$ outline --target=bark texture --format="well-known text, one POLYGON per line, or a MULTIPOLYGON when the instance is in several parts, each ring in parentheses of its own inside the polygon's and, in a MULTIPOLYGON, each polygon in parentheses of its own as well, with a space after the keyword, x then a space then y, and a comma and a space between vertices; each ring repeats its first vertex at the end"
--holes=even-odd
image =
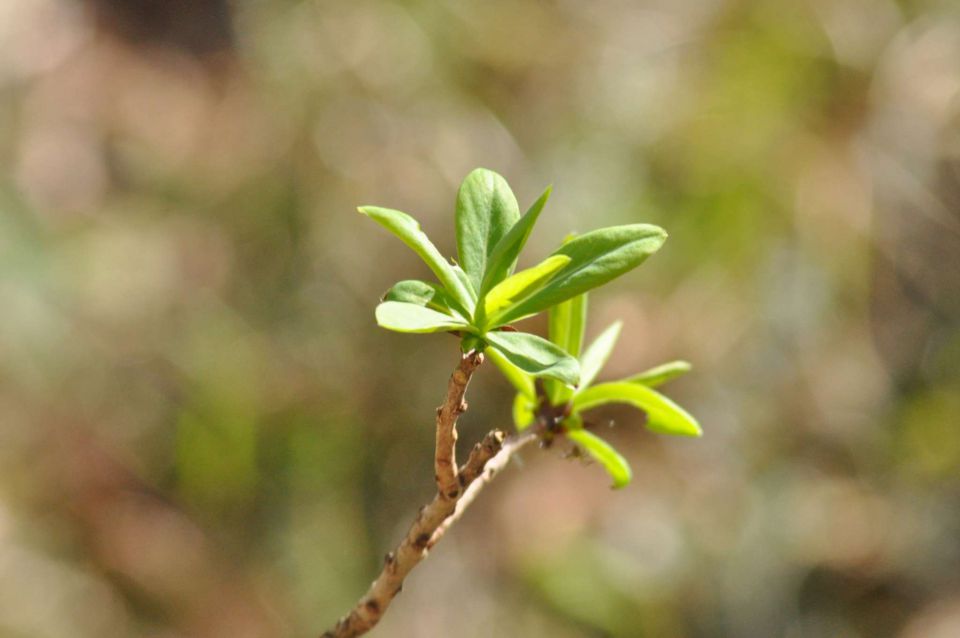
POLYGON ((536 438, 533 434, 506 440, 503 431, 493 430, 473 447, 465 464, 458 468, 456 459, 457 419, 467 408, 464 396, 471 377, 483 359, 482 355, 471 352, 463 356, 450 378, 444 403, 437 410, 435 464, 437 492, 432 501, 421 508, 404 538, 397 547, 386 555, 382 571, 365 594, 348 614, 339 620, 334 628, 322 634, 321 638, 348 638, 364 634, 377 624, 392 601, 401 590, 405 577, 428 553, 481 489, 508 462, 511 455, 522 446, 536 438))

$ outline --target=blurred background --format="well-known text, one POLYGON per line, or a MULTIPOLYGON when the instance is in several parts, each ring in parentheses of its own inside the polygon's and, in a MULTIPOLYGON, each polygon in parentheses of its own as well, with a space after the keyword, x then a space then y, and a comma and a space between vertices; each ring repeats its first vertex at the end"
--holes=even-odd
MULTIPOLYGON (((407 248, 354 210, 357 204, 388 205, 414 214, 446 255, 454 254, 452 211, 456 187, 470 169, 484 165, 508 177, 524 209, 551 182, 555 191, 526 252, 539 261, 570 231, 642 221, 663 225, 672 237, 655 258, 591 297, 590 335, 622 317, 625 335, 605 374, 615 378, 676 357, 693 361, 695 371, 664 389, 699 417, 705 438, 680 440, 650 435, 636 412, 611 410, 596 415, 635 468, 634 483, 614 493, 601 467, 563 458, 563 449, 532 450, 499 478, 413 575, 377 631, 380 636, 720 637, 945 638, 960 636, 960 6, 953 0, 715 0, 575 1, 5 0, 0 4, 0 634, 4 637, 272 637, 318 635, 359 597, 432 489, 433 412, 458 357, 454 338, 405 336, 376 329, 373 306, 394 280, 430 276, 407 248)), ((491 427, 509 427, 511 390, 491 366, 475 380, 460 431, 464 449, 491 427)))

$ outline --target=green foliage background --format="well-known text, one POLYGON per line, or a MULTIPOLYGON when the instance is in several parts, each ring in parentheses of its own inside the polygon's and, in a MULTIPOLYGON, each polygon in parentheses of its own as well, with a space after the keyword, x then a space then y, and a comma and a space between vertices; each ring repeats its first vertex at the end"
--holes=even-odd
MULTIPOLYGON (((635 476, 627 489, 612 492, 601 468, 563 459, 563 448, 529 453, 491 488, 410 580, 378 631, 384 636, 931 637, 960 635, 960 11, 954 1, 826 0, 386 2, 239 1, 204 18, 226 20, 215 47, 177 36, 207 28, 153 19, 151 38, 123 26, 133 19, 106 1, 6 0, 0 10, 0 636, 285 636, 318 633, 355 601, 432 487, 432 414, 458 356, 455 338, 396 335, 376 328, 372 308, 396 279, 430 276, 413 253, 355 213, 356 204, 380 201, 415 215, 445 255, 454 255, 452 214, 457 184, 476 165, 504 174, 522 202, 532 202, 550 182, 554 192, 528 244, 528 255, 548 255, 568 231, 644 221, 663 226, 671 238, 654 259, 592 296, 588 340, 617 318, 625 325, 602 382, 678 357, 696 364, 668 393, 698 417, 706 436, 689 440, 652 436, 629 408, 603 411, 603 434, 630 460, 635 476)), ((491 365, 473 383, 461 441, 510 423, 513 391, 491 365)), ((524 328, 545 335, 542 316, 524 328)))

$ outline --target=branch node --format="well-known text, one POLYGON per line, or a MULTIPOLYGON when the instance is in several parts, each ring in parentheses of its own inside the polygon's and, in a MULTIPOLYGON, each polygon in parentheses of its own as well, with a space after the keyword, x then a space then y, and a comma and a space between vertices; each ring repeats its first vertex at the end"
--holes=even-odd
POLYGON ((421 551, 426 548, 428 543, 430 539, 430 534, 426 533, 421 533, 414 539, 413 546, 421 551))

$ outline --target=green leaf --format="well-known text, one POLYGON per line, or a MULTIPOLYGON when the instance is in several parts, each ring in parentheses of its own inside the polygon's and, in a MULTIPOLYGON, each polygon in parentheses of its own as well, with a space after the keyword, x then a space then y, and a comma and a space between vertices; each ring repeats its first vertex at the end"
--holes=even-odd
POLYGON ((581 350, 586 323, 587 305, 587 294, 582 294, 550 308, 549 317, 549 336, 551 341, 555 343, 573 356, 578 357, 581 350))
POLYGON ((404 280, 393 285, 383 297, 381 301, 395 301, 416 304, 443 313, 450 314, 452 301, 446 290, 436 283, 413 280, 404 280))
POLYGON ((496 320, 497 316, 510 307, 522 301, 542 288, 555 274, 569 263, 569 256, 557 255, 548 258, 539 264, 514 274, 496 285, 486 296, 483 301, 484 313, 489 320, 489 326, 497 326, 496 320))
POLYGON ((610 475, 613 481, 612 487, 615 489, 624 487, 631 481, 632 473, 628 463, 611 445, 599 437, 584 429, 568 429, 567 437, 583 448, 587 453, 601 464, 610 475))
POLYGON ((520 393, 515 396, 513 407, 513 420, 518 431, 522 431, 531 425, 535 419, 534 411, 536 407, 534 401, 520 393))
POLYGON ((571 385, 577 385, 579 378, 579 364, 575 359, 547 340, 529 333, 515 332, 498 332, 487 333, 484 338, 512 364, 531 376, 554 378, 571 385))
MULTIPOLYGON (((458 265, 455 264, 451 266, 455 275, 467 291, 470 297, 472 302, 476 302, 478 298, 477 292, 465 271, 458 265)), ((473 309, 475 305, 471 305, 470 308, 473 309)))
POLYGON ((453 317, 416 304, 397 301, 385 301, 377 306, 375 313, 377 322, 381 327, 398 332, 411 333, 427 333, 456 330, 462 330, 469 327, 465 321, 453 317))
POLYGON ((488 358, 494 363, 504 376, 514 387, 519 393, 533 402, 536 398, 536 394, 534 381, 532 377, 506 359, 500 352, 492 348, 488 348, 485 353, 488 358))
POLYGON ((599 406, 612 403, 624 403, 636 406, 647 413, 646 427, 652 431, 664 434, 699 437, 703 433, 696 420, 682 408, 658 392, 641 384, 624 382, 614 382, 595 385, 574 396, 573 401, 574 410, 583 411, 599 406))
POLYGON ((581 392, 591 384, 606 363, 612 351, 619 336, 622 326, 622 322, 618 321, 612 324, 595 339, 586 350, 581 358, 581 392))
POLYGON ((549 186, 545 191, 528 210, 520 220, 516 222, 510 230, 495 246, 487 263, 480 289, 479 295, 482 299, 488 291, 503 280, 513 272, 519 255, 523 248, 551 192, 549 186))
POLYGON ((493 171, 479 168, 471 172, 462 183, 458 192, 456 206, 456 232, 459 261, 469 277, 475 290, 480 290, 487 264, 497 243, 506 235, 520 217, 518 204, 505 179, 493 171))
POLYGON ((601 229, 576 237, 559 248, 553 255, 567 255, 572 261, 562 270, 541 290, 505 314, 502 321, 509 322, 532 315, 605 283, 636 267, 661 247, 667 236, 663 229, 649 224, 634 224, 601 229))
POLYGON ((628 382, 637 383, 650 387, 655 387, 665 383, 690 371, 692 368, 691 364, 682 360, 677 360, 654 367, 624 380, 628 382))
POLYGON ((469 315, 472 311, 473 305, 472 299, 463 284, 457 276, 452 265, 447 262, 421 229, 419 223, 411 216, 400 211, 372 206, 360 206, 357 211, 370 217, 393 233, 418 254, 430 268, 460 307, 458 309, 469 315))
MULTIPOLYGON (((587 294, 585 293, 550 308, 548 322, 550 340, 575 357, 579 356, 583 340, 586 322, 587 302, 587 294)), ((558 383, 547 380, 545 384, 545 391, 553 405, 560 405, 567 402, 573 394, 573 389, 558 383)))

